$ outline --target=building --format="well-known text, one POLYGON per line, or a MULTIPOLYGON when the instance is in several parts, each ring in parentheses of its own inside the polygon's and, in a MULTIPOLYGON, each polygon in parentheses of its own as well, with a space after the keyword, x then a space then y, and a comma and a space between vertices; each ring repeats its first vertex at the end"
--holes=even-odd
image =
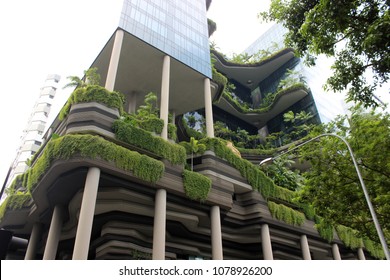
POLYGON ((33 108, 25 129, 23 131, 21 138, 21 143, 14 161, 10 169, 8 179, 5 183, 8 187, 17 176, 23 174, 28 168, 27 162, 39 149, 43 141, 43 136, 47 128, 46 126, 58 85, 61 76, 54 74, 48 75, 43 86, 40 91, 39 96, 33 108))
MULTIPOLYGON (((345 98, 343 94, 332 92, 328 92, 323 89, 323 86, 330 75, 331 59, 321 55, 317 59, 316 65, 312 67, 305 65, 301 59, 297 59, 297 62, 294 66, 294 70, 298 71, 304 78, 311 91, 312 100, 306 103, 311 103, 310 110, 312 113, 317 114, 321 123, 327 123, 333 120, 336 116, 346 114, 347 112, 345 98)), ((244 50, 245 53, 252 55, 256 53, 260 50, 279 49, 284 47, 284 36, 287 32, 287 29, 280 24, 276 23, 244 50)))
MULTIPOLYGON (((206 9, 212 1, 196 0, 146 0, 142 1, 125 1, 119 26, 91 66, 97 68, 101 77, 101 86, 88 86, 77 90, 52 125, 53 129, 45 135, 46 141, 42 149, 34 158, 30 170, 16 179, 7 201, 3 205, 0 225, 4 230, 0 231, 8 242, 5 251, 6 258, 43 259, 279 259, 339 259, 374 258, 372 251, 362 246, 351 249, 336 235, 327 241, 314 226, 315 222, 309 219, 291 204, 291 192, 278 187, 254 165, 233 152, 225 142, 214 137, 213 118, 219 116, 213 109, 228 112, 228 107, 221 103, 221 92, 223 85, 212 78, 207 46, 203 41, 208 35, 206 9), (207 138, 205 143, 207 150, 192 157, 187 155, 184 147, 175 143, 175 123, 188 111, 204 110, 207 138), (151 118, 154 134, 146 131, 124 116, 124 111, 131 113, 137 112, 149 92, 156 92, 159 102, 159 118, 151 118), (193 162, 193 171, 184 168, 188 162, 193 162), (275 215, 278 211, 290 217, 275 215)), ((254 83, 269 76, 293 56, 291 49, 253 68, 238 67, 236 80, 246 84, 250 78, 254 83)), ((283 107, 307 94, 302 88, 282 94, 277 107, 283 107)), ((264 121, 255 117, 246 122, 257 128, 261 128, 264 121)), ((247 117, 233 111, 229 114, 236 119, 245 121, 247 117)), ((227 63, 221 60, 218 69, 228 68, 227 63)), ((265 114, 270 117, 284 108, 265 114)))

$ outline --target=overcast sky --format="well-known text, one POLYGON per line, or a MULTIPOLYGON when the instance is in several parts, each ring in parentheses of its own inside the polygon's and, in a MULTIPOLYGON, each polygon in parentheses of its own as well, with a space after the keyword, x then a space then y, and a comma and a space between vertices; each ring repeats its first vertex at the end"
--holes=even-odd
MULTIPOLYGON (((40 90, 48 74, 59 74, 62 78, 55 98, 50 117, 54 118, 70 94, 70 89, 62 90, 62 86, 67 83, 66 77, 70 75, 82 76, 84 70, 89 68, 94 59, 113 33, 118 25, 122 0, 26 0, 10 1, 0 1, 0 32, 2 39, 0 46, 0 78, 3 100, 0 104, 0 122, 3 135, 0 148, 0 182, 3 184, 7 171, 15 156, 20 143, 20 139, 40 90)), ((240 53, 271 25, 261 24, 257 17, 258 12, 265 10, 269 4, 270 0, 213 0, 207 16, 217 22, 217 30, 211 39, 225 54, 240 53)))

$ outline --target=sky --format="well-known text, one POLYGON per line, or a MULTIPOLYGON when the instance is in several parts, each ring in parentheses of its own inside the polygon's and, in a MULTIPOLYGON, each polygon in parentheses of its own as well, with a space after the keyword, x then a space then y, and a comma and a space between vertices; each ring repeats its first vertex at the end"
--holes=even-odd
MULTIPOLYGON (((20 139, 36 100, 48 74, 59 74, 61 78, 50 114, 50 119, 55 117, 71 93, 71 89, 61 89, 69 81, 65 78, 71 75, 83 77, 83 71, 89 68, 95 58, 118 26, 122 0, 22 0, 14 1, 0 1, 0 35, 2 39, 0 46, 0 78, 3 100, 0 104, 0 123, 3 136, 0 147, 0 181, 2 185, 9 167, 13 161, 20 143, 20 139)), ((268 8, 270 0, 213 0, 208 13, 208 17, 217 23, 217 30, 211 38, 223 53, 228 55, 241 52, 253 42, 265 31, 270 27, 270 23, 261 23, 257 17, 258 13, 268 8)))

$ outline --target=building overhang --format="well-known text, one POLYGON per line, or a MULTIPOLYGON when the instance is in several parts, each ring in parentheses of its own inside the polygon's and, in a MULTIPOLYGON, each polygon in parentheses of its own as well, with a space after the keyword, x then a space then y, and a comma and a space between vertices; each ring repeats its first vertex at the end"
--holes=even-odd
POLYGON ((275 117, 303 98, 308 95, 308 91, 303 88, 298 88, 290 91, 287 91, 279 95, 274 102, 268 109, 263 112, 250 112, 246 113, 239 110, 230 103, 226 98, 222 97, 219 102, 215 104, 218 107, 233 115, 247 123, 248 123, 260 129, 261 128, 266 125, 268 121, 275 117))
POLYGON ((258 86, 258 84, 283 65, 287 62, 294 57, 294 50, 291 48, 286 48, 257 63, 247 64, 241 64, 228 61, 218 52, 212 51, 216 60, 214 65, 217 70, 225 75, 228 79, 232 79, 238 82, 252 91, 258 86))
MULTIPOLYGON (((142 105, 146 94, 150 92, 156 93, 159 101, 161 89, 163 59, 166 54, 138 38, 125 31, 115 80, 114 90, 123 93, 127 100, 131 100, 136 102, 137 106, 142 105)), ((178 115, 188 112, 204 108, 204 82, 205 76, 186 65, 171 57, 170 70, 170 83, 169 88, 170 92, 169 105, 169 109, 173 111, 178 115)), ((112 51, 115 39, 115 32, 90 67, 97 67, 100 76, 102 85, 104 85, 106 80, 112 51)), ((212 83, 211 90, 213 100, 218 92, 218 84, 212 83)))

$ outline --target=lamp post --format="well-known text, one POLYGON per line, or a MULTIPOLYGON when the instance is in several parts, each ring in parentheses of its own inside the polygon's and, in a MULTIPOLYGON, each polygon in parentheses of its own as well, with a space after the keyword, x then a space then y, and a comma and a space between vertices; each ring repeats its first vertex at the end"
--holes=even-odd
POLYGON ((390 260, 390 255, 384 235, 378 220, 372 204, 370 200, 369 195, 364 182, 352 150, 348 142, 342 137, 336 134, 330 133, 326 133, 317 136, 309 140, 304 142, 289 150, 275 157, 267 158, 260 162, 259 166, 273 161, 274 159, 283 155, 291 152, 319 138, 327 136, 335 137, 343 141, 347 147, 351 157, 357 174, 367 203, 378 235, 385 254, 387 260, 390 260))

